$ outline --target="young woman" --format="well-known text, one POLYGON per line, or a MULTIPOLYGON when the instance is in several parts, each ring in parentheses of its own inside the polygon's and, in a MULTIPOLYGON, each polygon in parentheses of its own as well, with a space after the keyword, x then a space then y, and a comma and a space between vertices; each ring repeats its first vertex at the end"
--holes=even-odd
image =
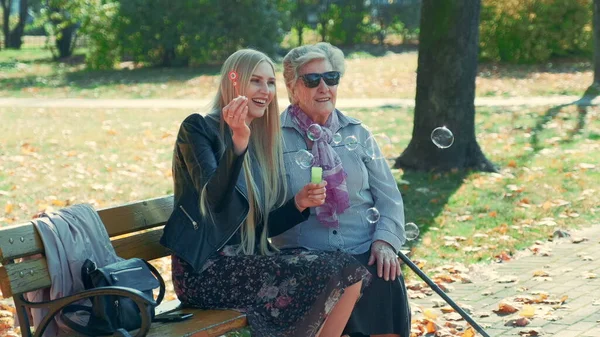
POLYGON ((172 262, 173 282, 177 296, 185 304, 208 309, 233 309, 246 312, 254 336, 340 336, 363 286, 370 278, 369 272, 350 255, 339 253, 314 252, 299 249, 279 251, 270 245, 268 238, 280 234, 308 218, 309 208, 321 205, 326 198, 325 183, 306 185, 289 200, 284 200, 287 193, 273 63, 265 54, 245 48, 232 54, 223 65, 219 87, 211 109, 205 117, 195 113, 184 120, 177 136, 173 158, 175 209, 165 227, 161 243, 173 251, 172 262))

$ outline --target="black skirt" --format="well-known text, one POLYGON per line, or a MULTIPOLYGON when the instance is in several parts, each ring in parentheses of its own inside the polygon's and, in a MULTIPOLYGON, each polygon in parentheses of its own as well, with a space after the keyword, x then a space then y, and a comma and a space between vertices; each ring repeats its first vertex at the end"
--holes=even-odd
POLYGON ((353 256, 370 271, 373 276, 370 285, 363 290, 362 296, 355 307, 344 331, 344 334, 348 334, 353 337, 367 336, 377 334, 398 334, 402 337, 410 337, 411 315, 406 287, 402 276, 398 277, 395 281, 387 281, 377 276, 377 271, 376 264, 368 267, 368 262, 370 255, 370 249, 367 253, 353 256))

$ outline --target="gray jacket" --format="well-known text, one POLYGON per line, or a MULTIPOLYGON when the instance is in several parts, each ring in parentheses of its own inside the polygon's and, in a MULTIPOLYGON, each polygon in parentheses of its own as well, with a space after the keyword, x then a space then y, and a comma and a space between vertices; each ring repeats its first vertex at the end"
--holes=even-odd
MULTIPOLYGON (((340 126, 340 130, 332 130, 333 133, 340 132, 343 141, 332 145, 339 156, 347 176, 346 180, 351 206, 343 213, 339 215, 340 228, 329 228, 319 223, 313 208, 308 220, 301 223, 272 240, 280 248, 302 247, 310 249, 331 251, 335 250, 355 254, 362 254, 369 250, 372 242, 380 239, 391 244, 397 252, 405 242, 404 231, 404 212, 402 198, 394 178, 385 159, 373 159, 368 155, 364 144, 371 133, 361 125, 359 120, 346 116, 337 110, 340 126), (367 208, 376 207, 380 213, 380 220, 375 223, 369 222, 366 217, 367 208), (346 138, 352 134, 358 139, 358 147, 353 150, 346 148, 346 138)), ((281 114, 284 142, 284 155, 289 193, 296 194, 311 178, 310 169, 302 169, 295 161, 295 154, 302 149, 307 149, 305 137, 296 126, 287 110, 281 114)))
MULTIPOLYGON (((85 290, 81 277, 81 269, 83 262, 87 259, 94 261, 100 267, 122 260, 116 254, 106 231, 105 227, 97 213, 90 204, 78 204, 47 214, 43 214, 33 222, 39 233, 44 247, 52 284, 50 289, 39 290, 25 294, 27 300, 34 302, 53 300, 85 290)), ((44 337, 55 336, 66 331, 71 331, 60 319, 60 315, 56 315, 55 320, 46 329, 44 337)), ((46 315, 47 309, 30 309, 36 327, 46 315)))

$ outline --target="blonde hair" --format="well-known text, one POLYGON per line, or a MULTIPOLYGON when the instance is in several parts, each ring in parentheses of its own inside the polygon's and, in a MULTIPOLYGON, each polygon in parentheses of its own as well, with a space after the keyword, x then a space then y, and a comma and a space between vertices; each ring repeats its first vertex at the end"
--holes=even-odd
POLYGON ((305 45, 294 48, 290 50, 283 60, 283 73, 289 100, 291 104, 296 104, 293 95, 293 89, 299 77, 299 69, 305 65, 315 60, 327 60, 332 66, 334 71, 339 71, 343 75, 345 71, 345 63, 343 51, 327 42, 320 42, 312 45, 305 45))
MULTIPOLYGON (((243 172, 248 190, 249 212, 241 231, 241 240, 240 251, 247 255, 255 254, 256 236, 256 225, 262 222, 263 226, 262 234, 259 240, 259 249, 261 254, 268 255, 277 250, 268 242, 268 216, 271 210, 280 207, 284 204, 287 191, 280 125, 279 111, 276 92, 273 99, 262 118, 257 118, 250 124, 251 134, 247 153, 243 163, 243 172), (262 177, 258 181, 263 182, 260 187, 253 174, 252 161, 255 161, 255 173, 262 177)), ((247 86, 254 72, 260 63, 266 62, 275 70, 273 61, 263 53, 252 49, 242 49, 232 54, 224 63, 221 70, 220 86, 211 106, 211 114, 220 116, 223 107, 237 96, 233 84, 228 75, 232 69, 238 73, 238 85, 239 95, 245 95, 247 86)), ((219 116, 221 144, 226 144, 225 136, 229 134, 227 124, 219 116)), ((200 210, 203 214, 207 214, 209 209, 206 203, 206 186, 201 194, 200 210)))

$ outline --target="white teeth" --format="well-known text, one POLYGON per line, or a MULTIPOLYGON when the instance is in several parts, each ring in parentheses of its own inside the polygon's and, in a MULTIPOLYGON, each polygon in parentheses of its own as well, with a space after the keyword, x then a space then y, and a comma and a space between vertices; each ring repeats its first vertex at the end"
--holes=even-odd
POLYGON ((318 102, 325 102, 331 100, 329 98, 326 98, 322 99, 317 99, 318 102))
POLYGON ((261 104, 265 104, 266 102, 266 100, 258 99, 253 99, 254 102, 261 104))

